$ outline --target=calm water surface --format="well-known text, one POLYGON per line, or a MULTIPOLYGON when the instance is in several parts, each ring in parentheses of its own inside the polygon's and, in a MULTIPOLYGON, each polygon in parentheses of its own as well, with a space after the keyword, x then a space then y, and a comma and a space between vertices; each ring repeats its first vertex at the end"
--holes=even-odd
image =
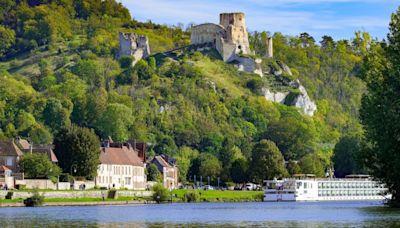
POLYGON ((386 208, 379 202, 309 202, 305 203, 293 202, 266 203, 216 203, 182 204, 142 205, 116 206, 76 207, 53 207, 31 208, 0 208, 0 227, 213 227, 218 226, 233 227, 400 227, 400 210, 386 208))

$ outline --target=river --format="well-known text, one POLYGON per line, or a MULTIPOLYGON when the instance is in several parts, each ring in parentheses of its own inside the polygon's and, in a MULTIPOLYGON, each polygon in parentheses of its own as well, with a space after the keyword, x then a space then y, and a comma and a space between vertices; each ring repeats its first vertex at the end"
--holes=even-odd
POLYGON ((189 227, 213 227, 218 226, 229 227, 233 226, 238 227, 400 227, 400 210, 387 208, 379 202, 289 202, 269 203, 213 203, 179 204, 143 205, 113 206, 73 207, 10 208, 0 208, 0 227, 83 227, 189 227))

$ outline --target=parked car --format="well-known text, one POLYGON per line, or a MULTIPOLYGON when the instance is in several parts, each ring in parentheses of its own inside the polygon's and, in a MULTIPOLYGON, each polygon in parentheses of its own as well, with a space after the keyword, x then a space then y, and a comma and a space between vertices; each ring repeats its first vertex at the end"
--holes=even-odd
POLYGON ((234 189, 236 191, 241 191, 243 189, 239 186, 235 186, 234 189))
POLYGON ((257 185, 252 183, 247 183, 244 188, 244 189, 248 191, 252 191, 257 189, 257 185))
POLYGON ((214 187, 210 185, 206 185, 202 188, 205 190, 214 190, 214 187))

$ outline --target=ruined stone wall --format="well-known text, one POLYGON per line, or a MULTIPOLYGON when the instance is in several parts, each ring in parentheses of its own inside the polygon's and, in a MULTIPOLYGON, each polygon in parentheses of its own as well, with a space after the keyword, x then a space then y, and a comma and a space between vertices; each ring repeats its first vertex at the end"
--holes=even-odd
POLYGON ((221 56, 223 60, 223 61, 228 62, 233 60, 236 56, 236 45, 231 43, 226 43, 224 39, 222 38, 221 38, 217 40, 216 47, 217 50, 221 56))
POLYGON ((206 23, 208 24, 203 24, 196 26, 192 27, 191 36, 191 43, 194 44, 216 43, 217 40, 224 36, 225 32, 224 28, 222 26, 210 23, 206 23))
POLYGON ((149 42, 146 36, 143 36, 130 33, 124 33, 120 32, 119 35, 119 42, 120 44, 118 56, 119 58, 123 56, 131 56, 135 57, 134 64, 138 61, 143 58, 147 58, 150 54, 150 49, 149 42))
POLYGON ((132 34, 127 33, 129 34, 121 33, 120 31, 119 36, 119 45, 120 43, 119 52, 119 57, 126 56, 131 56, 133 50, 137 49, 136 41, 135 43, 134 41, 134 37, 132 37, 132 34))

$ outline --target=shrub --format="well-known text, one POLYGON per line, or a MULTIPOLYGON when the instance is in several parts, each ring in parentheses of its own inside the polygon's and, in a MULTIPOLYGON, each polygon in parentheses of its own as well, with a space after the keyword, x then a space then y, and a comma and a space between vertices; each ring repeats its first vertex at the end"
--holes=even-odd
POLYGON ((200 195, 198 191, 189 191, 185 193, 185 201, 188 202, 199 202, 200 200, 200 195))
POLYGON ((161 183, 160 185, 159 183, 154 185, 152 191, 153 189, 153 193, 152 197, 155 202, 160 203, 164 201, 167 201, 168 199, 169 194, 167 188, 165 188, 161 183))
POLYGON ((252 79, 248 81, 246 85, 247 87, 248 88, 254 93, 258 95, 260 95, 262 92, 262 88, 264 87, 264 83, 261 78, 254 78, 256 79, 252 79))
POLYGON ((302 95, 301 94, 300 90, 298 89, 291 89, 289 94, 288 95, 285 99, 285 102, 283 102, 287 105, 293 105, 298 96, 302 95))
POLYGON ((134 60, 134 57, 132 56, 125 56, 121 57, 119 61, 121 68, 128 68, 132 67, 132 64, 134 60))
POLYGON ((33 207, 42 206, 44 202, 44 196, 39 194, 38 190, 34 188, 32 197, 30 197, 24 200, 24 203, 26 207, 33 207))

